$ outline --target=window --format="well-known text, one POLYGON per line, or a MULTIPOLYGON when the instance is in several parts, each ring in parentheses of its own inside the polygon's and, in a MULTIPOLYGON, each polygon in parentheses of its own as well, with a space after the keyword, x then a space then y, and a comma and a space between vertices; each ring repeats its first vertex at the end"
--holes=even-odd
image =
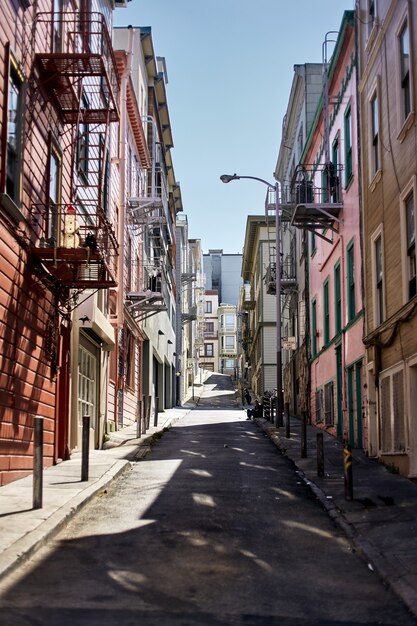
POLYGON ((8 51, 5 56, 9 58, 8 69, 8 74, 7 105, 4 110, 4 128, 7 129, 5 160, 3 163, 3 170, 5 173, 5 181, 3 178, 2 185, 3 189, 14 203, 19 206, 21 201, 21 191, 23 136, 23 114, 24 92, 24 76, 13 56, 8 51))
POLYGON ((323 286, 323 297, 324 319, 323 321, 324 325, 324 335, 323 339, 325 345, 329 343, 330 339, 330 322, 329 299, 329 284, 327 279, 323 286))
POLYGON ((80 424, 84 415, 89 415, 91 420, 89 425, 93 428, 95 427, 96 409, 97 402, 96 395, 96 381, 97 361, 94 355, 80 346, 79 350, 78 377, 78 419, 80 424))
POLYGON ((348 316, 348 321, 350 321, 354 318, 355 314, 355 277, 354 254, 354 245, 352 241, 347 248, 347 294, 348 316))
POLYGON ((380 324, 384 321, 384 300, 383 269, 383 256, 382 235, 379 235, 374 242, 374 255, 375 261, 374 265, 375 269, 375 324, 376 326, 380 324))
POLYGON ((135 345, 135 340, 133 335, 128 329, 126 332, 126 347, 125 376, 126 384, 130 389, 134 390, 135 386, 135 352, 136 354, 135 345))
POLYGON ((380 386, 380 418, 381 448, 383 453, 393 453, 404 452, 406 448, 405 412, 404 389, 404 373, 402 369, 394 372, 381 375, 380 386))
MULTIPOLYGON (((79 123, 78 133, 76 155, 76 165, 78 173, 86 182, 88 179, 88 170, 89 148, 89 125, 82 121, 79 123)), ((84 96, 82 99, 83 107, 87 109, 88 107, 88 101, 84 96)))
POLYGON ((313 257, 316 251, 316 240, 315 233, 312 231, 310 234, 310 248, 311 250, 310 255, 313 257))
POLYGON ((214 344, 212 343, 206 343, 204 346, 204 356, 209 357, 213 357, 214 355, 214 344))
POLYGON ((324 414, 325 422, 326 426, 330 426, 334 425, 334 398, 333 381, 331 381, 325 385, 324 392, 325 399, 324 410, 324 414))
POLYGON ((366 24, 367 22, 368 39, 376 23, 377 5, 376 7, 377 1, 378 0, 368 0, 367 12, 367 14, 368 12, 366 24))
POLYGON ((235 327, 235 316, 230 314, 226 314, 224 317, 225 328, 228 330, 233 330, 235 327))
POLYGON ((406 223, 407 262, 408 270, 408 299, 410 299, 416 295, 416 266, 415 223, 415 217, 414 194, 412 191, 405 199, 404 203, 406 223))
POLYGON ((406 120, 411 111, 411 97, 410 74, 410 54, 408 21, 406 20, 403 25, 399 34, 399 44, 400 66, 400 78, 401 100, 402 123, 406 120))
POLYGON ((205 326, 205 330, 207 334, 213 334, 214 332, 214 322, 206 322, 205 326))
POLYGON ((321 389, 317 389, 315 395, 316 417, 316 423, 319 423, 323 421, 323 390, 321 389))
POLYGON ((50 149, 49 164, 49 214, 47 218, 47 226, 46 230, 47 244, 49 246, 54 247, 58 244, 59 230, 59 210, 61 191, 62 168, 61 155, 54 143, 52 144, 50 149))
POLYGON ((344 118, 344 129, 345 151, 345 186, 347 187, 349 184, 353 175, 352 150, 352 122, 351 109, 350 104, 346 110, 344 118))
POLYGON ((205 301, 205 307, 204 312, 207 313, 212 313, 212 301, 205 301))
POLYGON ((370 101, 370 135, 371 133, 370 142, 371 172, 370 178, 373 178, 380 168, 380 151, 379 128, 379 108, 377 91, 375 89, 370 101))
POLYGON ((62 52, 63 46, 63 0, 54 0, 53 3, 53 50, 56 54, 62 52))
POLYGON ((341 314, 342 310, 341 301, 341 293, 340 270, 340 262, 338 262, 334 269, 334 295, 335 317, 335 334, 340 333, 342 326, 342 318, 341 314))
POLYGON ((235 337, 233 336, 225 336, 224 338, 225 340, 224 344, 226 349, 229 350, 234 350, 235 348, 235 337))
POLYGON ((340 202, 340 182, 338 174, 339 158, 339 133, 334 140, 332 146, 332 163, 334 167, 335 180, 334 181, 334 186, 331 185, 331 202, 340 202))
POLYGON ((311 321, 312 333, 312 356, 315 357, 317 353, 317 311, 316 302, 315 298, 312 302, 312 317, 311 321))

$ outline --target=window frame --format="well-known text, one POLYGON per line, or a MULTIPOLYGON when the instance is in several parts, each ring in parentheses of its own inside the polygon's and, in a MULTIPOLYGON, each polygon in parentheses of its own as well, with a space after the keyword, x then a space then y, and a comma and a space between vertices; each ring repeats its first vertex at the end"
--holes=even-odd
POLYGON ((2 177, 0 182, 1 186, 1 192, 9 201, 2 203, 5 209, 11 204, 9 214, 19 220, 20 210, 22 201, 23 183, 24 120, 25 108, 26 76, 22 67, 10 49, 10 44, 8 41, 5 46, 5 61, 4 88, 2 139, 2 144, 4 148, 2 151, 2 165, 1 167, 2 177), (14 161, 12 174, 9 176, 10 169, 9 164, 9 154, 11 151, 9 139, 9 111, 10 91, 11 81, 14 77, 14 84, 18 86, 18 102, 17 113, 18 121, 16 125, 16 146, 13 150, 14 154, 14 161), (13 181, 13 190, 10 189, 8 182, 9 178, 13 181))
POLYGON ((348 322, 352 321, 356 314, 355 281, 355 251, 354 242, 352 239, 347 246, 346 251, 346 260, 347 266, 346 279, 347 301, 347 314, 348 322))
POLYGON ((385 286, 384 253, 384 243, 383 228, 381 224, 376 230, 371 237, 372 250, 371 251, 372 281, 372 295, 373 305, 374 327, 375 328, 382 324, 386 317, 385 308, 385 286), (379 279, 377 251, 376 248, 378 242, 380 242, 381 248, 381 276, 379 279))
POLYGON ((381 134, 381 123, 380 125, 381 115, 380 82, 378 77, 370 93, 368 100, 369 121, 368 128, 368 140, 369 158, 368 162, 369 170, 369 185, 371 186, 377 182, 376 178, 381 175, 382 169, 381 134))
POLYGON ((400 22, 396 31, 396 54, 397 96, 398 100, 397 109, 399 133, 397 139, 402 142, 413 123, 414 117, 414 109, 415 105, 414 100, 413 63, 413 55, 411 50, 412 40, 410 25, 410 17, 407 9, 400 22), (408 31, 408 70, 403 77, 403 62, 404 54, 402 50, 402 42, 401 37, 406 27, 408 31), (405 104, 405 96, 408 102, 408 108, 405 104), (407 87, 405 90, 405 83, 407 87))
POLYGON ((323 340, 325 345, 329 344, 330 340, 330 317, 329 294, 329 279, 327 278, 323 283, 323 340))
POLYGON ((53 247, 59 245, 61 235, 59 226, 60 222, 60 209, 62 198, 62 191, 63 157, 61 148, 58 143, 51 136, 49 141, 48 158, 48 211, 46 218, 45 232, 47 240, 47 244, 53 247), (51 194, 52 170, 52 162, 56 162, 56 198, 53 198, 51 194))
POLYGON ((312 328, 311 344, 312 356, 313 358, 317 356, 317 302, 316 298, 313 298, 311 304, 311 330, 312 328))
POLYGON ((349 186, 353 177, 353 149, 352 112, 352 107, 350 101, 344 112, 343 129, 344 127, 344 146, 345 168, 345 189, 349 186))
POLYGON ((213 358, 214 356, 214 344, 212 343, 205 343, 204 346, 204 356, 209 358, 213 358), (208 352, 210 352, 209 347, 211 350, 211 354, 208 352))
POLYGON ((413 253, 414 265, 414 289, 417 294, 417 247, 416 242, 417 232, 416 214, 417 206, 417 177, 415 174, 404 189, 400 196, 400 215, 401 237, 401 249, 403 284, 403 304, 407 303, 415 294, 411 294, 410 261, 410 254, 413 253), (408 228, 407 219, 407 201, 412 195, 414 208, 414 242, 410 245, 407 232, 408 228))
POLYGON ((335 335, 341 332, 343 324, 342 315, 342 299, 341 276, 341 268, 340 259, 334 264, 334 300, 335 322, 335 335))

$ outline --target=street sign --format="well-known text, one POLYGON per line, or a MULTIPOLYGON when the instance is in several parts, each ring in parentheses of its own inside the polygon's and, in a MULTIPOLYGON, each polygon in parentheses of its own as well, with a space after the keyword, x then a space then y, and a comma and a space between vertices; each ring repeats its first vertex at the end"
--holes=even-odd
POLYGON ((296 350, 296 337, 283 337, 282 340, 282 348, 285 350, 296 350))

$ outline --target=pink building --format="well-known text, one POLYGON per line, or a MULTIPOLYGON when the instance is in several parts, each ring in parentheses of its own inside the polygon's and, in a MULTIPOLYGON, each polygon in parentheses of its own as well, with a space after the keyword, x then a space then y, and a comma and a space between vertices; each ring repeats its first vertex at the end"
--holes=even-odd
MULTIPOLYGON (((308 254, 308 277, 310 305, 310 402, 312 422, 359 448, 366 447, 367 431, 364 421, 365 391, 363 331, 364 322, 361 269, 362 265, 361 248, 357 136, 357 109, 354 16, 353 11, 345 11, 338 38, 324 78, 323 103, 319 108, 304 150, 302 170, 299 166, 296 176, 298 188, 304 195, 296 209, 293 222, 304 229, 308 254)), ((325 52, 333 43, 326 41, 324 47, 325 52)))

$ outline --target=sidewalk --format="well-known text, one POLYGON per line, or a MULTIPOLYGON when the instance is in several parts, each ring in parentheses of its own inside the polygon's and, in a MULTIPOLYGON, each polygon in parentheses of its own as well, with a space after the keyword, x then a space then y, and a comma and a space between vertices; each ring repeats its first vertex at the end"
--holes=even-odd
POLYGON ((368 458, 362 450, 352 450, 353 486, 353 501, 346 501, 343 466, 343 445, 328 434, 313 426, 307 425, 307 458, 301 458, 301 421, 291 417, 290 439, 286 438, 285 426, 278 429, 263 417, 254 420, 284 454, 295 463, 300 480, 304 480, 336 524, 343 530, 366 561, 370 570, 377 571, 382 578, 402 599, 417 618, 417 483, 391 472, 376 461, 368 458), (324 477, 317 477, 317 457, 316 436, 319 431, 324 433, 324 477))
POLYGON ((72 454, 71 459, 44 470, 43 475, 43 509, 33 509, 33 479, 31 475, 0 488, 0 580, 9 574, 51 539, 71 518, 74 514, 96 494, 105 490, 107 485, 123 472, 129 470, 132 462, 144 456, 150 449, 152 435, 163 430, 183 417, 198 404, 205 385, 196 385, 194 389, 194 400, 187 399, 183 406, 169 409, 159 413, 157 427, 153 426, 153 415, 151 419, 151 425, 139 439, 136 435, 136 423, 111 434, 104 450, 90 450, 89 459, 89 480, 81 483, 81 451, 72 454))

